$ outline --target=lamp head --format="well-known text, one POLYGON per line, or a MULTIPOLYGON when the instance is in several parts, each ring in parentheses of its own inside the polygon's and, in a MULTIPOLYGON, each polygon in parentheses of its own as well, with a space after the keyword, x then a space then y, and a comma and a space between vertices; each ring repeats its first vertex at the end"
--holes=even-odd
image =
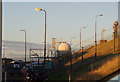
POLYGON ((42 11, 42 9, 40 8, 35 8, 36 11, 42 11))
POLYGON ((101 13, 99 16, 103 16, 101 13))
POLYGON ((82 27, 85 28, 87 27, 82 27))
POLYGON ((25 30, 19 30, 22 31, 27 31, 25 30))

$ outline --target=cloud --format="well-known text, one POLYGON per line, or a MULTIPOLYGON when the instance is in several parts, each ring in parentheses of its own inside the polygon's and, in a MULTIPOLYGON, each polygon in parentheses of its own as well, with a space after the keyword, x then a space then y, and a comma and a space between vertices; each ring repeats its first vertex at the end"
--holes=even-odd
MULTIPOLYGON (((6 57, 19 60, 24 60, 24 51, 25 53, 24 49, 25 51, 25 46, 24 42, 13 41, 9 41, 3 40, 2 43, 2 50, 3 50, 2 54, 6 56, 4 57, 6 57)), ((29 59, 29 52, 30 48, 31 48, 35 49, 34 48, 38 49, 43 48, 43 44, 29 43, 28 41, 27 44, 26 51, 27 49, 26 53, 27 55, 27 59, 29 59)))

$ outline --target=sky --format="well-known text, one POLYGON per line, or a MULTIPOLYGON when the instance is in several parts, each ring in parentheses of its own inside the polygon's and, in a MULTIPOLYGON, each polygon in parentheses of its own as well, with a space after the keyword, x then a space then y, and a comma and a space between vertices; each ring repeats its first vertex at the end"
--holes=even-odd
POLYGON ((102 28, 107 29, 109 29, 113 27, 113 22, 117 20, 118 20, 118 13, 117 15, 118 6, 116 2, 71 2, 73 3, 69 2, 4 2, 3 5, 3 38, 4 40, 17 41, 24 41, 24 33, 18 30, 25 29, 27 32, 27 41, 30 42, 37 43, 41 43, 43 42, 43 38, 44 18, 44 12, 35 11, 34 8, 41 8, 47 11, 47 42, 50 43, 53 37, 54 38, 58 38, 59 40, 70 41, 72 36, 76 37, 75 40, 78 41, 79 41, 79 35, 81 26, 82 27, 86 27, 86 29, 82 29, 83 39, 83 40, 87 40, 90 37, 94 36, 94 30, 95 16, 98 14, 103 14, 103 17, 98 17, 97 20, 97 33, 100 34, 102 28))
MULTIPOLYGON (((85 27, 87 28, 83 29, 82 30, 82 41, 94 41, 94 37, 95 19, 96 15, 103 14, 103 17, 97 17, 97 39, 99 40, 101 36, 101 29, 105 28, 104 29, 106 30, 105 35, 105 37, 110 36, 112 35, 113 29, 112 29, 114 21, 118 20, 118 3, 116 2, 3 2, 3 17, 2 15, 3 23, 3 40, 11 41, 15 41, 24 42, 24 32, 19 31, 24 28, 27 32, 27 42, 39 44, 41 44, 43 43, 43 39, 44 33, 43 34, 44 22, 44 12, 39 12, 34 10, 34 8, 41 8, 47 11, 47 43, 51 44, 50 43, 52 42, 52 38, 57 38, 57 41, 69 41, 73 40, 74 41, 79 41, 71 44, 75 46, 73 47, 79 47, 78 43, 79 45, 80 28, 85 27), (76 38, 71 38, 74 37, 76 38)), ((7 55, 11 56, 15 56, 17 51, 18 53, 24 56, 24 50, 23 48, 24 46, 21 46, 15 42, 16 46, 9 46, 8 52, 7 55), (16 51, 15 49, 16 47, 16 51)), ((90 43, 85 43, 82 45, 86 45, 90 43)), ((23 45, 25 43, 21 44, 23 45)), ((8 41, 7 44, 8 46, 8 41)))
MULTIPOLYGON (((11 58, 17 60, 24 60, 25 55, 24 54, 25 50, 24 52, 24 42, 12 41, 3 41, 2 43, 3 45, 2 50, 3 48, 3 53, 2 57, 5 58, 3 57, 11 58)), ((27 43, 26 52, 27 55, 26 56, 27 60, 30 60, 29 56, 30 57, 29 53, 30 55, 30 48, 33 49, 38 49, 40 46, 40 45, 39 44, 27 43)), ((40 55, 40 51, 36 50, 38 51, 34 50, 33 50, 34 52, 40 55)), ((32 51, 31 53, 33 54, 32 51)), ((41 48, 42 46, 41 44, 41 46, 41 48)))

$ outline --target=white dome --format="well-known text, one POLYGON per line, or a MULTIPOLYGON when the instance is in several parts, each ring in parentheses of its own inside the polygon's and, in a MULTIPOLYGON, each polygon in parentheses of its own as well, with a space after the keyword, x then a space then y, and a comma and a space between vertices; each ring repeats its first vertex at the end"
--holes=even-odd
POLYGON ((61 54, 65 54, 71 51, 71 48, 69 44, 67 43, 61 43, 58 48, 58 52, 61 54))

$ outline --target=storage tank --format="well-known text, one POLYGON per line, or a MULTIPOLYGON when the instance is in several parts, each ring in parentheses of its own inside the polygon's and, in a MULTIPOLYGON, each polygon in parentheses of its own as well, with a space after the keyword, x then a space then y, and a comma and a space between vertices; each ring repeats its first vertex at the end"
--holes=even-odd
POLYGON ((70 52, 71 50, 71 46, 67 43, 61 43, 58 47, 58 53, 61 54, 66 54, 70 52))

